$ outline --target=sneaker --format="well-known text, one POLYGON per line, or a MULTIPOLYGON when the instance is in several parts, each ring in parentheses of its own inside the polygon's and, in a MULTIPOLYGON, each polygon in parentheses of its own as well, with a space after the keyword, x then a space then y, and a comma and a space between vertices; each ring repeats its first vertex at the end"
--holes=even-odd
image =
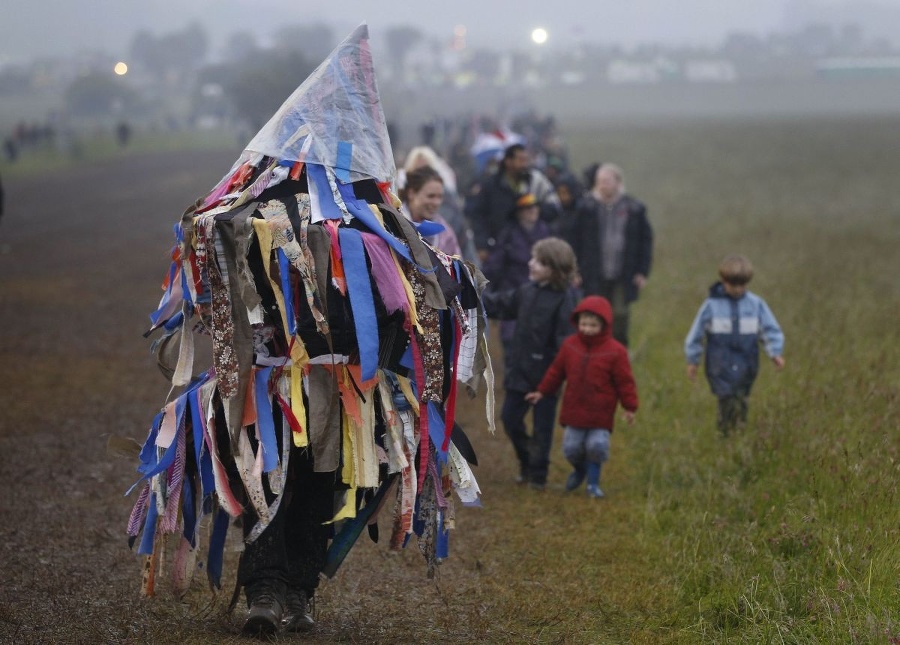
POLYGON ((545 483, 537 482, 531 481, 533 482, 529 482, 529 488, 535 491, 543 491, 547 488, 545 483))
POLYGON ((576 469, 568 476, 565 486, 565 490, 569 492, 573 491, 579 487, 584 480, 586 472, 582 469, 576 469))
POLYGON ((282 602, 272 590, 263 589, 249 601, 249 610, 247 619, 241 631, 246 635, 262 638, 273 637, 281 625, 283 610, 282 602))
POLYGON ((586 490, 588 498, 603 498, 605 493, 600 489, 598 485, 588 485, 586 490))
POLYGON ((294 590, 288 589, 286 596, 286 601, 284 621, 284 627, 287 632, 307 632, 313 630, 315 623, 312 613, 312 603, 304 590, 294 590))

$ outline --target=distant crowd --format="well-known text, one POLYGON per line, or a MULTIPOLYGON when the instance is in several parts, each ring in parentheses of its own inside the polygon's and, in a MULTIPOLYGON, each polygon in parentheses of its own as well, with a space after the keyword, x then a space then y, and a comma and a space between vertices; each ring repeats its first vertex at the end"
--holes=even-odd
POLYGON ((41 122, 30 123, 21 120, 13 129, 11 133, 3 138, 3 153, 7 161, 14 162, 24 153, 44 147, 51 147, 56 145, 58 133, 57 129, 51 122, 41 122))
MULTIPOLYGON (((4 160, 10 163, 15 163, 23 157, 36 151, 44 150, 65 151, 77 157, 81 152, 81 145, 72 128, 60 125, 58 119, 52 117, 42 122, 29 122, 21 121, 15 125, 11 131, 2 138, 2 153, 4 160)), ((125 120, 117 122, 112 133, 120 147, 126 146, 132 138, 133 126, 125 120)))

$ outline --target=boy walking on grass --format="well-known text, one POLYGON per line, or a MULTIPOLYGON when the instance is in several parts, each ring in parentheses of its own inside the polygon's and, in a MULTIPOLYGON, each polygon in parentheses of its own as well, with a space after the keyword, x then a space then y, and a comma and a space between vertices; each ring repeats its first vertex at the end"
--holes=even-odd
POLYGON ((572 311, 571 322, 577 329, 577 333, 567 337, 536 390, 526 395, 528 402, 536 405, 544 396, 554 396, 565 380, 566 384, 559 421, 564 426, 563 453, 574 469, 566 481, 566 491, 574 491, 587 477, 587 496, 600 499, 604 494, 599 486, 602 464, 608 459, 610 435, 613 430, 615 412, 619 403, 624 407, 626 421, 631 425, 638 407, 638 396, 626 348, 612 337, 613 312, 610 303, 601 296, 587 296, 572 311))
POLYGON ((783 368, 785 362, 782 355, 784 342, 783 332, 765 301, 746 288, 754 273, 750 262, 745 256, 733 255, 725 258, 719 265, 720 280, 710 288, 709 296, 701 307, 686 338, 684 348, 687 361, 687 375, 692 381, 696 379, 700 359, 704 352, 703 340, 705 336, 705 373, 713 393, 718 399, 718 427, 723 436, 746 423, 748 411, 747 399, 758 372, 759 364, 759 341, 762 340, 765 350, 777 369, 783 368))

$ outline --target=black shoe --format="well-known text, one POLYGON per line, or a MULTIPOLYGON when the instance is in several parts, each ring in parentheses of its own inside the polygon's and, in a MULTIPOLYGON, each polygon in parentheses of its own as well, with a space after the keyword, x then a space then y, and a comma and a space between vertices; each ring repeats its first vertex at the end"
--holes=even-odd
POLYGON ((284 627, 287 632, 307 632, 313 630, 315 623, 312 613, 312 604, 306 592, 302 590, 292 590, 288 589, 286 596, 286 601, 284 621, 284 627))
POLYGON ((575 469, 569 476, 566 481, 565 490, 571 492, 578 488, 584 480, 586 474, 584 469, 575 469))
POLYGON ((249 610, 247 619, 242 629, 243 634, 261 638, 273 637, 277 632, 282 622, 283 608, 281 597, 275 590, 265 587, 252 595, 248 595, 249 610))

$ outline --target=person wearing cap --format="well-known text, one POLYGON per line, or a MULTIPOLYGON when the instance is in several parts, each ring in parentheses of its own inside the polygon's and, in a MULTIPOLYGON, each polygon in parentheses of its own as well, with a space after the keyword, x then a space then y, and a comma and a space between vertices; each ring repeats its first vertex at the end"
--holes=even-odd
POLYGON ((593 188, 588 192, 575 213, 575 218, 568 232, 568 240, 575 251, 581 269, 582 285, 585 295, 601 295, 611 303, 614 315, 612 331, 613 337, 623 345, 628 346, 629 307, 646 284, 651 268, 653 245, 653 233, 644 204, 626 193, 622 169, 611 163, 604 163, 597 169, 593 188))
POLYGON ((551 235, 550 227, 540 219, 540 207, 533 193, 527 193, 516 200, 515 217, 504 226, 498 234, 493 252, 483 266, 483 272, 490 281, 489 288, 496 291, 500 291, 517 287, 528 280, 528 263, 534 243, 551 235))
MULTIPOLYGON (((532 256, 532 249, 535 243, 550 236, 551 232, 549 226, 540 219, 540 208, 533 194, 527 193, 516 201, 515 219, 505 225, 498 235, 494 249, 482 267, 483 272, 489 281, 488 290, 496 292, 501 292, 515 289, 529 281, 529 262, 532 256)), ((501 320, 500 325, 500 335, 505 359, 509 358, 516 320, 501 320)))

